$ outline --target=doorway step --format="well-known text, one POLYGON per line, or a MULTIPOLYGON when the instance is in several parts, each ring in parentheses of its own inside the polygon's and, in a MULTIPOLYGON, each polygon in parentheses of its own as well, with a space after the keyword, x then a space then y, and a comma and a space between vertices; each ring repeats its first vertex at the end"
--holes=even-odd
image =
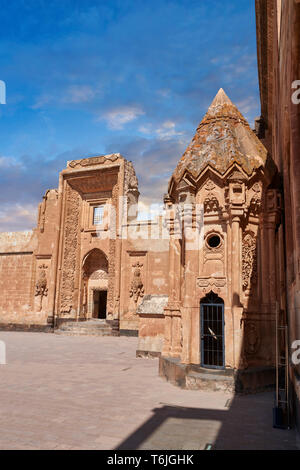
POLYGON ((74 336, 84 335, 89 336, 119 336, 119 332, 113 329, 105 320, 99 319, 93 319, 91 320, 83 321, 75 322, 77 321, 66 322, 62 323, 59 328, 55 330, 55 334, 74 336))

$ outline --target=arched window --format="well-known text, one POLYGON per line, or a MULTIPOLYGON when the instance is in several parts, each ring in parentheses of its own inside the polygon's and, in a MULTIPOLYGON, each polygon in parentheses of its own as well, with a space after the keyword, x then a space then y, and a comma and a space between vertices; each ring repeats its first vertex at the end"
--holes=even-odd
POLYGON ((201 300, 200 305, 201 327, 201 366, 209 368, 225 368, 224 345, 224 302, 219 296, 212 291, 201 300))

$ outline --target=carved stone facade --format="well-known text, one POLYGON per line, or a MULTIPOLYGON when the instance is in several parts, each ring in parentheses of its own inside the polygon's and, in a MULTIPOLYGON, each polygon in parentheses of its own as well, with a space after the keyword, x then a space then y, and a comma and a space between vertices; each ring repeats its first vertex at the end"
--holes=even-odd
POLYGON ((140 334, 138 354, 161 355, 186 365, 249 370, 274 366, 274 325, 276 305, 274 291, 277 284, 285 281, 275 272, 282 253, 281 241, 277 236, 281 221, 281 197, 276 185, 276 166, 271 164, 266 150, 240 113, 221 89, 210 106, 195 135, 171 177, 165 199, 165 214, 153 220, 138 220, 136 206, 139 195, 137 178, 132 164, 118 154, 100 156, 71 161, 60 175, 58 189, 47 191, 40 206, 38 226, 32 234, 28 248, 19 246, 18 252, 26 252, 30 263, 25 309, 19 304, 4 317, 2 322, 23 323, 57 327, 63 322, 95 320, 105 321, 122 334, 140 334), (216 341, 217 347, 210 349, 210 341, 216 341))
MULTIPOLYGON (((299 63, 300 37, 300 0, 283 1, 279 0, 256 0, 256 15, 258 58, 258 72, 260 89, 261 115, 257 120, 257 129, 264 144, 279 170, 279 180, 283 190, 282 196, 278 201, 278 194, 272 188, 268 193, 268 208, 269 214, 268 227, 265 234, 275 246, 283 243, 284 251, 276 266, 266 256, 265 263, 270 262, 272 269, 268 274, 268 283, 273 302, 277 302, 283 324, 288 324, 289 351, 290 359, 295 349, 292 344, 300 338, 300 194, 299 186, 300 176, 300 125, 299 80, 300 76, 299 63), (280 225, 274 235, 273 230, 277 223, 277 208, 282 205, 284 215, 284 224, 280 225)), ((289 394, 295 398, 290 408, 296 410, 298 429, 300 433, 300 363, 289 359, 289 373, 293 391, 289 394)))

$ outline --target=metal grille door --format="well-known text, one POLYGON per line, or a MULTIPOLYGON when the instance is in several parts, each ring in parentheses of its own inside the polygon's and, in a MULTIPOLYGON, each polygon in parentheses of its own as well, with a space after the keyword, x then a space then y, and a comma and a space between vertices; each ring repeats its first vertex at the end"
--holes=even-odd
POLYGON ((224 368, 224 305, 219 303, 201 303, 201 364, 203 367, 214 368, 224 368))

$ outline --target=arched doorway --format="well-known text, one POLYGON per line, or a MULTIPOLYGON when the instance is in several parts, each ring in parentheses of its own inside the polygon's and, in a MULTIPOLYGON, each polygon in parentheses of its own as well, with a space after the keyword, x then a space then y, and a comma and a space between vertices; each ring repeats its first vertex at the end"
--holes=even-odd
POLYGON ((200 305, 201 327, 201 366, 208 368, 218 368, 222 369, 225 367, 224 340, 224 301, 211 291, 206 297, 201 300, 200 305))
POLYGON ((98 249, 93 249, 85 258, 83 262, 83 279, 82 286, 83 284, 82 299, 82 311, 85 318, 106 319, 108 282, 108 262, 104 253, 98 249))

